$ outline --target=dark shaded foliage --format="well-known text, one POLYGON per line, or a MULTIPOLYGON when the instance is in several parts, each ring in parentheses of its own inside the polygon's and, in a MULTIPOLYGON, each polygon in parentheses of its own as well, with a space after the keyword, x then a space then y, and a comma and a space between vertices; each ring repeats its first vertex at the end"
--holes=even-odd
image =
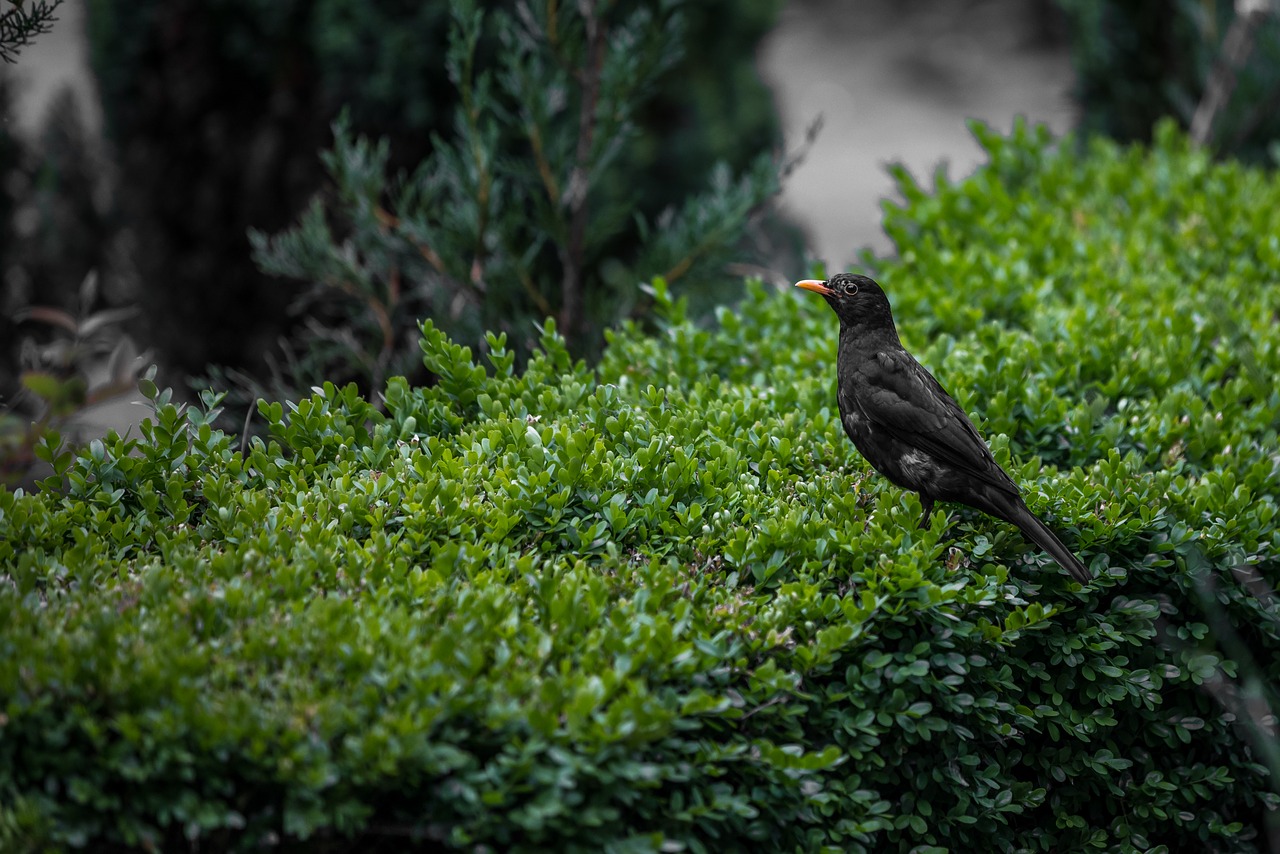
MULTIPOLYGON (((433 149, 432 134, 449 134, 457 101, 445 71, 449 5, 390 0, 355 4, 341 0, 90 0, 92 59, 102 89, 111 136, 120 154, 124 207, 137 234, 142 304, 162 360, 194 374, 212 362, 262 373, 262 355, 273 351, 281 334, 305 325, 305 316, 288 317, 291 289, 271 280, 252 263, 246 233, 250 227, 270 233, 285 229, 323 182, 316 151, 329 143, 329 127, 343 106, 350 108, 353 131, 389 141, 390 169, 420 163, 433 149)), ((773 19, 778 4, 721 1, 691 5, 683 59, 644 106, 638 138, 626 150, 627 176, 607 192, 651 216, 702 187, 713 164, 722 159, 739 171, 776 140, 777 126, 768 92, 754 74, 754 48, 773 19)), ((637 2, 600 3, 614 15, 663 3, 637 2)), ((482 59, 494 57, 502 48, 497 42, 481 45, 482 59)), ((484 3, 490 9, 515 9, 514 2, 484 3)))

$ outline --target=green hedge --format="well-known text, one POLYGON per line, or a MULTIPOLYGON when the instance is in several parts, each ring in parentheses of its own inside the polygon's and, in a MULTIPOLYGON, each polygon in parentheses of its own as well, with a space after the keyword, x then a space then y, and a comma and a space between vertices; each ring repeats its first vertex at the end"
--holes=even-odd
POLYGON ((1280 583, 1278 516, 1280 181, 1261 171, 1213 163, 1166 127, 1150 152, 1091 142, 1085 151, 1019 126, 1008 139, 977 129, 991 162, 971 179, 926 192, 904 179, 907 204, 886 219, 901 257, 871 264, 895 303, 905 340, 978 419, 997 455, 1100 577, 1083 594, 1008 525, 954 509, 918 532, 919 502, 868 471, 842 434, 833 401, 835 322, 825 305, 753 285, 710 329, 690 321, 660 281, 653 288, 666 317, 656 337, 621 328, 596 369, 572 361, 552 328, 522 375, 498 337, 482 362, 426 324, 422 347, 436 386, 387 385, 385 417, 352 391, 326 387, 290 407, 262 406, 271 439, 239 443, 208 427, 209 408, 180 409, 147 383, 157 419, 139 439, 96 442, 78 458, 46 448, 70 493, 0 494, 0 849, 25 851, 79 844, 158 850, 254 850, 266 843, 299 850, 642 851, 1260 851, 1276 807, 1276 743, 1254 719, 1280 682, 1280 617, 1265 588, 1280 583))

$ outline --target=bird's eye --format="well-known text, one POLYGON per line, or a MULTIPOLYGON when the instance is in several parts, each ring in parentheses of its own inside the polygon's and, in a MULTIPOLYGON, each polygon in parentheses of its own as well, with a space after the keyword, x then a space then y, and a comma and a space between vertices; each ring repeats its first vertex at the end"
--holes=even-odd
POLYGON ((854 282, 846 283, 845 290, 846 295, 851 296, 857 295, 859 291, 858 284, 854 282))

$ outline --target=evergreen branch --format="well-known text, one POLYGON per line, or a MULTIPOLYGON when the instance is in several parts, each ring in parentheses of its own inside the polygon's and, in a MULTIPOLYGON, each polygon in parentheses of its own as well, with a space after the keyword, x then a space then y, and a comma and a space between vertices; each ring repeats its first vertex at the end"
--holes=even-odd
POLYGON ((484 19, 484 10, 477 10, 468 16, 465 10, 457 10, 454 24, 459 27, 463 46, 460 68, 455 69, 455 84, 459 90, 462 108, 461 115, 466 147, 474 166, 476 214, 474 241, 469 276, 471 285, 480 293, 485 293, 483 268, 485 259, 484 237, 488 228, 492 185, 491 158, 486 157, 484 138, 480 124, 482 109, 489 104, 488 76, 483 73, 476 79, 475 58, 484 19))
POLYGON ((710 230, 681 258, 661 276, 669 283, 674 282, 690 270, 698 259, 712 250, 721 246, 726 238, 737 228, 720 226, 710 230))
POLYGON ((53 23, 58 20, 54 13, 63 0, 50 0, 34 3, 25 9, 22 0, 10 0, 12 8, 0 15, 0 59, 8 63, 13 63, 21 49, 33 43, 36 36, 46 34, 51 31, 53 23))
POLYGON ((471 284, 481 293, 486 292, 484 271, 485 253, 484 239, 489 223, 492 177, 480 147, 478 129, 472 128, 477 140, 471 146, 477 172, 478 182, 476 203, 477 207, 477 216, 475 238, 470 275, 471 284))
POLYGON ((722 163, 712 178, 712 187, 706 195, 691 199, 682 212, 669 211, 658 223, 667 235, 671 235, 668 245, 685 243, 684 235, 695 234, 688 247, 672 253, 678 259, 668 266, 662 275, 669 284, 689 272, 704 257, 723 249, 740 239, 742 231, 749 222, 758 217, 780 190, 778 164, 770 157, 765 155, 758 159, 750 172, 739 178, 735 185, 729 181, 727 169, 722 163))
MULTIPOLYGON (((467 285, 459 281, 449 273, 442 257, 433 247, 406 234, 400 228, 402 222, 400 218, 381 207, 377 207, 374 211, 375 216, 384 227, 395 230, 400 230, 400 236, 409 243, 455 292, 464 292, 468 290, 467 285)), ((483 287, 477 288, 483 294, 483 287)))
POLYGON ((378 297, 371 293, 361 292, 350 280, 342 279, 333 279, 326 283, 329 287, 334 287, 365 306, 373 315, 383 337, 383 351, 389 350, 394 341, 394 328, 388 309, 378 297))

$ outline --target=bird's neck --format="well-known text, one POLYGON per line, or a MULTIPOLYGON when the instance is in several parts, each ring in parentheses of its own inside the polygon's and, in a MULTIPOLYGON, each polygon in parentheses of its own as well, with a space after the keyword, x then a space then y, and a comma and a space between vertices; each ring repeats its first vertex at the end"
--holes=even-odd
POLYGON ((902 348, 901 342, 894 326, 877 323, 842 323, 840 328, 839 349, 843 352, 877 352, 902 348))

